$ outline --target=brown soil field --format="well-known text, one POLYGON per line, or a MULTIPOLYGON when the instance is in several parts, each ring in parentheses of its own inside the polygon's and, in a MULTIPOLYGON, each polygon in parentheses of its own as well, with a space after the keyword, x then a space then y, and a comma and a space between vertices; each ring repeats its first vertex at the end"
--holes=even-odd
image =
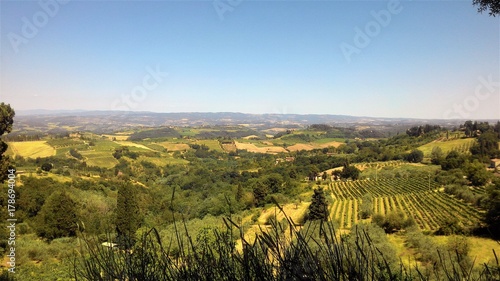
POLYGON ((182 151, 187 150, 190 148, 188 144, 182 143, 163 142, 162 142, 160 143, 156 143, 164 147, 169 151, 182 151))
POLYGON ((224 151, 229 152, 236 152, 237 148, 237 147, 234 143, 230 143, 224 144, 225 143, 221 144, 222 147, 224 151))
POLYGON ((305 150, 307 151, 312 150, 318 148, 320 148, 309 144, 296 144, 294 145, 289 146, 286 148, 290 151, 296 151, 305 150))
POLYGON ((237 149, 242 150, 246 150, 250 152, 259 153, 263 153, 276 154, 282 152, 288 152, 282 147, 271 146, 265 147, 257 147, 256 145, 249 143, 243 143, 235 142, 237 149))

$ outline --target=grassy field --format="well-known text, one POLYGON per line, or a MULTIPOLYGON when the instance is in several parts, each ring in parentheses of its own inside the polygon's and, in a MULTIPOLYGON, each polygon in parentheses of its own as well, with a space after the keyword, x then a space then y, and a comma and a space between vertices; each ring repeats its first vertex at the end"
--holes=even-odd
POLYGON ((495 257, 493 253, 493 249, 497 255, 500 254, 500 245, 498 242, 491 239, 476 237, 467 237, 470 247, 470 256, 475 259, 476 264, 482 264, 487 262, 494 261, 495 257))
POLYGON ((345 139, 339 138, 323 138, 321 139, 315 140, 314 143, 321 144, 327 144, 335 142, 338 143, 342 144, 345 143, 345 139))
POLYGON ((144 145, 129 141, 115 141, 113 142, 117 144, 120 146, 126 146, 132 149, 129 150, 135 151, 146 150, 151 151, 152 149, 144 145))
POLYGON ((455 140, 443 141, 434 141, 421 146, 418 149, 422 151, 424 153, 424 157, 430 157, 431 155, 432 149, 435 147, 440 147, 445 154, 453 150, 458 150, 459 152, 466 153, 474 143, 474 139, 453 139, 455 140))
POLYGON ((38 178, 51 178, 59 182, 71 182, 73 179, 69 176, 65 176, 52 173, 47 173, 39 175, 40 174, 34 173, 30 173, 32 174, 27 174, 29 175, 38 178))
MULTIPOLYGON (((500 253, 500 244, 492 239, 469 236, 467 240, 469 247, 469 254, 476 266, 491 262, 494 262, 495 258, 493 250, 498 254, 500 253)), ((415 265, 416 262, 420 267, 421 263, 419 261, 415 261, 416 251, 408 246, 404 235, 398 234, 390 234, 386 236, 395 248, 399 259, 406 265, 415 265)), ((433 242, 439 245, 445 245, 454 236, 429 236, 433 242)))
POLYGON ((8 142, 9 148, 6 155, 14 156, 19 155, 19 156, 32 158, 52 156, 56 154, 56 150, 52 146, 48 145, 46 141, 27 141, 23 142, 8 142))
POLYGON ((118 165, 118 160, 116 160, 109 152, 109 155, 106 154, 98 151, 82 151, 81 154, 86 158, 86 162, 88 166, 95 166, 103 168, 113 168, 117 163, 118 165))

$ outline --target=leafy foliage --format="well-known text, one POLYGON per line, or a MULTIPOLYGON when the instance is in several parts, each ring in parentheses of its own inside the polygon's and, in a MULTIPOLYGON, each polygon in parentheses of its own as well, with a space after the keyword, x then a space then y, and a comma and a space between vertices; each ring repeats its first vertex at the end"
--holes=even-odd
POLYGON ((477 8, 479 13, 483 12, 488 11, 489 15, 495 17, 495 16, 500 14, 500 2, 496 0, 473 0, 473 5, 478 7, 477 8))
POLYGON ((349 179, 356 180, 358 179, 360 174, 360 170, 354 166, 347 163, 343 165, 344 166, 340 175, 342 179, 349 179))
POLYGON ((422 161, 424 156, 423 152, 417 149, 416 149, 414 150, 413 150, 408 154, 405 156, 405 160, 411 163, 418 163, 422 161))
MULTIPOLYGON (((0 105, 0 137, 5 134, 11 132, 14 119, 15 111, 11 108, 9 104, 2 103, 0 105)), ((5 172, 9 167, 9 158, 4 154, 9 146, 0 138, 0 171, 2 171, 0 174, 0 183, 7 179, 8 174, 5 172)))
POLYGON ((470 150, 472 154, 489 158, 494 158, 500 156, 500 152, 498 148, 499 139, 498 134, 492 131, 488 131, 481 134, 477 139, 477 145, 472 146, 470 150))
POLYGON ((71 148, 69 151, 70 155, 77 159, 82 160, 83 158, 83 157, 75 148, 71 148))
POLYGON ((360 215, 362 219, 366 219, 372 216, 373 210, 373 200, 372 196, 368 193, 366 193, 362 198, 362 203, 360 207, 360 215))
POLYGON ((132 141, 141 140, 149 138, 159 138, 176 137, 180 137, 180 134, 174 129, 169 127, 165 127, 163 128, 149 129, 138 132, 134 132, 128 139, 132 141))

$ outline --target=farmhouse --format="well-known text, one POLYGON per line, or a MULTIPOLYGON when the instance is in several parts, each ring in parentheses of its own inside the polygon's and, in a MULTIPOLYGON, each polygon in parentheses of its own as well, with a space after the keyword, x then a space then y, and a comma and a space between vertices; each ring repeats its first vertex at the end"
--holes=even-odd
POLYGON ((491 159, 490 164, 490 168, 497 169, 500 167, 500 159, 491 159))

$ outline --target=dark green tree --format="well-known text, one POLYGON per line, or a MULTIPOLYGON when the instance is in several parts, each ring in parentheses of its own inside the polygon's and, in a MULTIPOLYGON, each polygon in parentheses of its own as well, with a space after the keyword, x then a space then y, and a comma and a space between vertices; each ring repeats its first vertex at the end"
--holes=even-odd
POLYGON ((405 156, 405 160, 411 163, 418 163, 422 161, 424 156, 423 152, 420 150, 416 149, 414 150, 413 150, 408 154, 405 156))
POLYGON ((48 172, 52 169, 53 165, 50 163, 46 162, 42 164, 41 167, 42 170, 48 172))
POLYGON ((276 173, 274 173, 267 175, 264 179, 264 184, 267 185, 268 189, 269 190, 273 193, 275 193, 280 192, 281 188, 281 187, 283 184, 283 178, 280 174, 276 173))
POLYGON ((340 177, 343 179, 349 179, 356 180, 358 179, 360 174, 360 170, 354 166, 353 165, 349 165, 349 163, 345 163, 342 172, 340 173, 340 177))
MULTIPOLYGON (((13 109, 9 105, 2 102, 0 105, 0 138, 4 134, 11 132, 14 120, 13 120, 15 113, 13 109)), ((0 139, 0 183, 7 179, 8 173, 6 172, 9 168, 9 157, 4 155, 5 151, 7 150, 8 146, 4 141, 0 139)))
POLYGON ((473 5, 478 7, 477 8, 479 13, 483 12, 488 11, 489 15, 495 17, 495 16, 500 14, 500 1, 498 0, 473 0, 473 5))
POLYGON ((314 181, 320 171, 318 167, 315 165, 311 165, 308 167, 309 169, 308 177, 310 181, 314 181))
POLYGON ((460 168, 464 165, 465 161, 465 156, 454 150, 449 152, 444 160, 442 161, 441 166, 443 170, 448 170, 460 168))
POLYGON ((328 218, 328 208, 324 192, 322 187, 318 186, 315 190, 314 188, 314 193, 312 197, 312 201, 309 207, 308 219, 311 220, 321 220, 326 221, 328 218))
POLYGON ((64 191, 56 191, 49 196, 43 206, 38 216, 37 215, 36 231, 39 236, 46 239, 51 240, 62 237, 76 236, 78 219, 76 205, 75 201, 64 191))
POLYGON ((241 201, 243 197, 244 191, 241 184, 238 184, 236 191, 235 198, 236 201, 239 202, 241 201))
POLYGON ((483 205, 487 211, 485 218, 485 221, 488 225, 489 230, 495 240, 500 238, 500 179, 495 179, 494 184, 488 187, 488 194, 487 198, 484 202, 483 205))
POLYGON ((472 146, 470 150, 473 155, 486 156, 484 157, 492 158, 500 156, 500 152, 498 148, 498 144, 499 140, 497 133, 492 131, 488 131, 483 133, 478 137, 477 142, 474 146, 472 146))
POLYGON ((57 189, 62 188, 60 183, 51 178, 40 178, 40 179, 33 177, 23 177, 23 188, 20 187, 17 200, 18 207, 17 214, 21 219, 36 217, 41 210, 48 197, 57 189))
POLYGON ((259 179, 254 179, 251 185, 253 191, 254 201, 256 206, 263 206, 265 203, 267 195, 269 192, 269 188, 259 179))
POLYGON ((116 217, 116 223, 117 241, 120 246, 125 249, 130 249, 135 244, 136 238, 136 230, 140 227, 141 223, 140 211, 136 194, 137 190, 130 182, 122 182, 118 187, 116 217))

